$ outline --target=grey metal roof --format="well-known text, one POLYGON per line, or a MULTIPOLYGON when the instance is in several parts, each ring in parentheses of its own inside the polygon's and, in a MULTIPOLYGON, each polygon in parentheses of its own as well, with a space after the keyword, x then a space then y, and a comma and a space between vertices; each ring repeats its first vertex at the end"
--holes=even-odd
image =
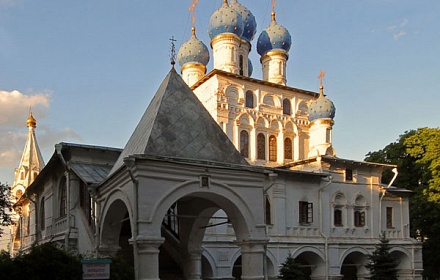
POLYGON ((106 178, 110 171, 112 167, 112 165, 106 165, 89 163, 75 162, 69 162, 69 165, 80 178, 85 182, 89 184, 96 184, 100 183, 106 178))
POLYGON ((172 69, 162 83, 151 102, 110 173, 111 174, 123 165, 123 159, 128 156, 141 154, 155 156, 171 157, 214 161, 235 164, 248 165, 248 163, 236 149, 229 139, 216 122, 176 71, 172 69))

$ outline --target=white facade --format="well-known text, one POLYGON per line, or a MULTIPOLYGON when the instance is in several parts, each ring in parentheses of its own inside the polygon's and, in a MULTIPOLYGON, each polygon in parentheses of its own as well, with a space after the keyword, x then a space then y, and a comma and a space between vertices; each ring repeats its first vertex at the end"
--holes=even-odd
MULTIPOLYGON (((311 106, 320 100, 331 102, 321 94, 286 86, 286 67, 288 48, 265 52, 261 60, 264 80, 251 79, 248 58, 251 44, 236 34, 226 32, 212 37, 214 70, 205 75, 204 64, 187 62, 181 68, 182 78, 172 69, 159 89, 124 150, 63 143, 57 144, 53 157, 15 206, 28 207, 28 229, 21 237, 21 249, 25 250, 34 243, 54 242, 66 250, 92 257, 109 256, 119 252, 135 267, 136 279, 276 279, 280 265, 290 253, 300 262, 311 279, 367 279, 367 255, 372 253, 381 233, 390 239, 393 254, 399 259, 399 279, 421 279, 422 261, 421 244, 409 236, 409 194, 406 190, 380 185, 382 171, 395 166, 339 159, 332 145, 333 108, 322 117, 311 119, 311 106)), ((291 39, 289 34, 284 31, 279 37, 291 39)), ((273 14, 272 27, 277 25, 273 14)))

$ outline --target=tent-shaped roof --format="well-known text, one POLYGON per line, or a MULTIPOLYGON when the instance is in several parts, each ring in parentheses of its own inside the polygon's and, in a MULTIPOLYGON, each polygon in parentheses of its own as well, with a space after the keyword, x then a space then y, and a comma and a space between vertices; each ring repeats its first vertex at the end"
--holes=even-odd
POLYGON ((176 71, 172 69, 162 83, 151 102, 110 173, 111 174, 122 166, 124 158, 133 155, 142 155, 183 158, 212 161, 233 164, 249 165, 229 139, 202 104, 176 71))

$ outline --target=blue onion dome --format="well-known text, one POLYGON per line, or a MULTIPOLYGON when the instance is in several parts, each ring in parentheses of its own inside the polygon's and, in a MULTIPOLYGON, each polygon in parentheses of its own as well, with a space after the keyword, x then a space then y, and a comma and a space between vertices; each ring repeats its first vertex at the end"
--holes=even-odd
POLYGON ((205 44, 196 37, 195 32, 195 26, 192 29, 192 35, 190 39, 184 43, 183 43, 178 52, 177 57, 180 66, 182 67, 184 64, 189 63, 201 64, 205 66, 208 64, 210 58, 208 49, 205 44))
POLYGON ((248 76, 251 77, 253 72, 253 66, 251 60, 248 59, 248 76))
POLYGON ((281 25, 278 24, 275 19, 275 14, 273 11, 272 16, 272 20, 268 28, 265 29, 260 35, 258 39, 257 48, 257 52, 262 56, 268 52, 272 50, 283 50, 287 52, 290 50, 291 44, 291 36, 287 29, 281 25))
POLYGON ((321 86, 320 89, 320 95, 317 99, 312 101, 309 107, 309 121, 313 122, 314 121, 318 119, 329 119, 333 120, 335 116, 335 107, 332 101, 324 96, 323 90, 323 86, 321 86))
POLYGON ((244 25, 244 29, 243 33, 241 37, 247 41, 250 42, 254 39, 256 33, 257 25, 254 15, 244 6, 241 4, 236 0, 230 0, 230 2, 229 6, 239 12, 242 17, 244 25))
POLYGON ((218 35, 225 33, 231 33, 241 37, 243 33, 244 27, 242 16, 236 10, 229 6, 227 0, 224 0, 222 7, 221 7, 213 13, 210 19, 208 32, 211 39, 215 38, 218 35))

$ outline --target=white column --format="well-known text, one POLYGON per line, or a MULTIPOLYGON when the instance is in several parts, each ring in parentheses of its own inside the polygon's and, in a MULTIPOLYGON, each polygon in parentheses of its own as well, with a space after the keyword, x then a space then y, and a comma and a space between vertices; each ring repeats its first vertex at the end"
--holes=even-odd
POLYGON ((189 257, 188 274, 189 274, 187 279, 190 280, 198 280, 202 279, 202 275, 201 258, 201 250, 194 250, 189 252, 189 257))
POLYGON ((150 238, 140 239, 133 241, 133 239, 130 243, 136 242, 138 250, 137 251, 137 263, 135 263, 135 271, 137 271, 136 280, 159 280, 159 246, 164 242, 164 238, 160 237, 152 237, 150 238))
POLYGON ((267 242, 267 240, 251 240, 249 241, 244 241, 237 244, 241 247, 242 259, 242 274, 241 279, 246 280, 264 280, 264 267, 265 245, 267 242))

